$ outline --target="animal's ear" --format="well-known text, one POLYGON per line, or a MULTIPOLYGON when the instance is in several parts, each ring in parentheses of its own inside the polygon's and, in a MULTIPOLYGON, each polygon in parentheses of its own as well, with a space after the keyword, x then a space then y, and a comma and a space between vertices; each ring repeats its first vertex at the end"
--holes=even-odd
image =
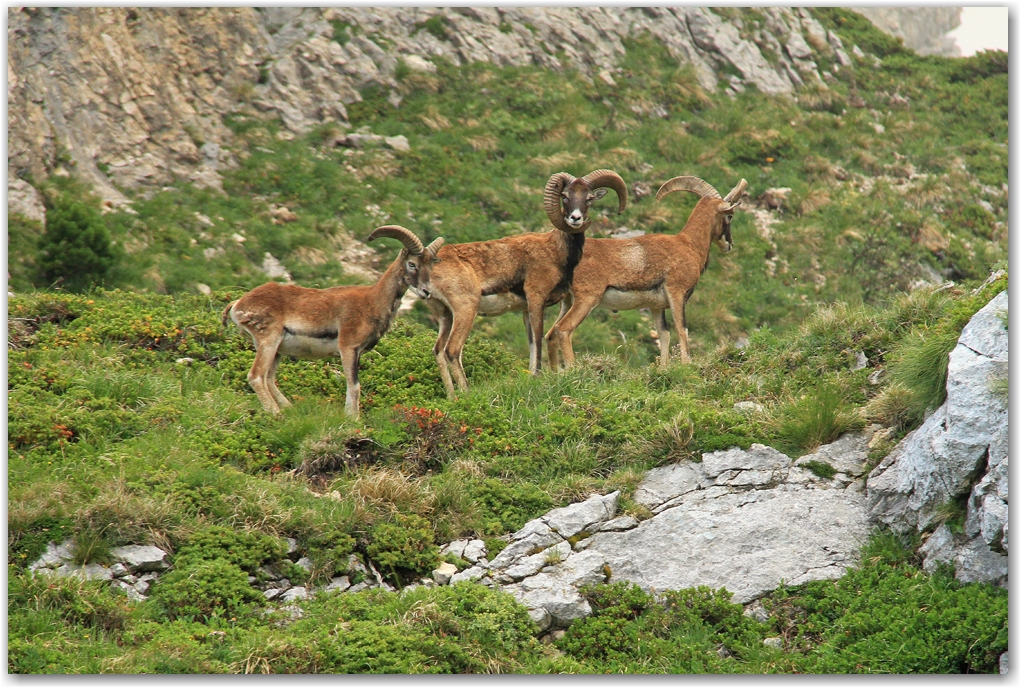
POLYGON ((608 193, 609 189, 607 188, 599 188, 594 191, 594 199, 597 200, 602 198, 608 193))

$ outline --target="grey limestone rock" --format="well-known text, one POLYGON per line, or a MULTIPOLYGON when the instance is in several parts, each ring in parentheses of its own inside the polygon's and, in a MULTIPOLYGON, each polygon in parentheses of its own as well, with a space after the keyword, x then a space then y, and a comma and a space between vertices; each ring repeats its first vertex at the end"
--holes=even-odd
POLYGON ((74 554, 74 545, 71 540, 67 540, 59 545, 53 542, 48 542, 46 550, 41 557, 29 566, 29 570, 37 570, 47 568, 57 568, 73 560, 74 554))
POLYGON ((954 563, 959 580, 1004 584, 1007 571, 1008 533, 1008 410, 1005 397, 995 392, 995 380, 1004 379, 1008 368, 1008 338, 1003 319, 1008 309, 1008 294, 1004 290, 971 318, 950 355, 945 403, 891 452, 867 477, 868 503, 872 516, 899 532, 920 531, 932 525, 942 504, 969 493, 964 536, 955 536, 943 525, 934 531, 920 551, 926 556, 925 569, 931 569, 939 563, 954 563))
POLYGON ((858 476, 863 474, 869 450, 868 444, 875 432, 879 429, 879 425, 872 425, 862 432, 849 432, 840 437, 832 443, 824 445, 811 454, 803 456, 795 461, 794 465, 798 466, 810 461, 818 461, 827 463, 833 467, 839 472, 852 476, 858 476))
POLYGON ((788 468, 791 462, 789 457, 773 448, 756 443, 746 450, 735 447, 727 450, 711 452, 703 455, 701 464, 706 476, 712 478, 716 478, 724 472, 742 470, 753 470, 765 472, 771 472, 788 468))
POLYGON ((487 553, 487 548, 483 540, 477 539, 469 541, 466 545, 461 556, 466 560, 472 563, 476 564, 486 559, 487 553))
POLYGON ((591 608, 587 600, 583 598, 577 590, 571 586, 556 588, 539 587, 525 588, 520 585, 510 585, 503 589, 512 594, 517 600, 530 609, 543 609, 548 613, 550 620, 549 626, 556 627, 567 627, 575 620, 591 614, 591 608))
POLYGON ((432 571, 432 576, 436 583, 440 585, 444 585, 449 584, 451 579, 458 571, 455 565, 449 563, 443 562, 437 568, 432 571))
POLYGON ((701 463, 684 462, 649 470, 635 491, 634 496, 634 501, 641 505, 649 507, 656 507, 669 500, 691 491, 708 486, 712 483, 704 473, 704 469, 701 463))
POLYGON ((669 508, 630 531, 618 533, 597 532, 585 552, 603 554, 614 580, 629 580, 648 590, 680 589, 700 585, 725 588, 734 593, 733 601, 744 604, 777 587, 782 580, 791 586, 813 580, 838 578, 853 561, 859 546, 867 538, 869 527, 863 495, 842 490, 811 488, 791 485, 784 489, 775 488, 745 492, 719 492, 713 497, 669 508))
POLYGON ((467 581, 476 580, 482 577, 487 573, 486 569, 480 566, 474 566, 463 571, 457 573, 452 576, 449 583, 452 584, 462 581, 467 581))
POLYGON ((280 598, 285 602, 290 602, 309 598, 309 592, 307 588, 303 586, 296 586, 284 592, 280 598))
POLYGON ((639 524, 638 520, 631 516, 619 516, 609 521, 591 528, 596 531, 622 531, 631 529, 639 524))
POLYGON ((130 545, 112 548, 110 553, 113 558, 135 572, 160 571, 169 568, 166 552, 156 546, 130 545))
POLYGON ((329 584, 325 588, 325 592, 344 592, 352 586, 347 575, 332 578, 329 584))
POLYGON ((603 496, 595 495, 584 501, 550 511, 547 515, 542 518, 548 527, 564 538, 569 538, 584 531, 592 525, 612 519, 616 511, 619 494, 618 490, 603 496))

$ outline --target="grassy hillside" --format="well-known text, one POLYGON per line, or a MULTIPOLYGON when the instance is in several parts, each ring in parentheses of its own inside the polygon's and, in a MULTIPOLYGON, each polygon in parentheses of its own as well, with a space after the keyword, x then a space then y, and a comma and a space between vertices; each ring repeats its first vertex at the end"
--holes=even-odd
MULTIPOLYGON (((872 420, 893 429, 869 457, 876 462, 945 395, 927 361, 946 353, 971 315, 1008 284, 1005 277, 975 291, 992 266, 1005 266, 1006 176, 1006 66, 998 53, 961 60, 917 57, 838 8, 820 18, 884 62, 840 71, 829 85, 791 99, 707 94, 652 42, 629 43, 627 73, 615 87, 533 69, 440 66, 435 75, 400 70, 404 101, 395 110, 379 92, 350 108, 354 126, 410 139, 411 152, 332 147, 338 132, 327 127, 297 138, 251 112, 232 115, 239 167, 224 174, 225 195, 182 184, 134 198, 133 211, 101 214, 73 176, 41 183, 53 216, 88 229, 82 255, 105 288, 80 286, 80 293, 48 289, 69 265, 23 218, 10 217, 8 388, 9 671, 36 672, 990 672, 1006 645, 1006 591, 919 572, 910 543, 876 535, 857 568, 840 581, 779 590, 767 602, 775 617, 765 624, 744 617, 724 591, 684 590, 656 604, 639 591, 619 584, 588 592, 595 612, 551 645, 539 641, 524 609, 504 595, 471 584, 399 594, 377 591, 316 597, 293 623, 248 587, 247 575, 282 556, 282 537, 293 537, 314 566, 305 583, 314 587, 345 571, 350 553, 372 562, 398 587, 432 571, 440 544, 462 536, 482 537, 492 554, 506 544, 498 538, 557 505, 620 488, 622 511, 641 519, 651 514, 630 499, 645 469, 759 441, 796 456, 872 420), (551 172, 585 173, 602 165, 617 169, 633 191, 680 174, 698 174, 724 192, 745 176, 755 197, 771 186, 791 188, 768 234, 745 212, 734 219, 734 251, 714 256, 688 309, 694 362, 657 369, 647 314, 595 312, 574 337, 581 364, 567 372, 530 377, 519 316, 478 321, 464 354, 472 391, 447 400, 431 356, 435 329, 420 304, 362 359, 362 420, 342 414, 345 387, 336 362, 284 361, 277 380, 296 405, 277 419, 264 413, 244 380, 254 355, 249 341, 219 322, 224 303, 266 279, 260 265, 269 251, 302 285, 360 282, 338 259, 347 234, 362 239, 380 223, 401 223, 427 240, 468 241, 545 228, 540 189, 551 172), (174 567, 139 605, 97 583, 37 579, 25 571, 51 541, 75 540, 81 561, 105 562, 113 545, 151 542, 173 553, 174 567), (906 290, 930 269, 955 279, 957 288, 906 290), (739 401, 757 402, 761 412, 739 413, 739 401), (784 648, 762 646, 763 638, 779 636, 784 648), (297 216, 281 224, 280 204, 297 216)), ((694 199, 643 196, 619 217, 606 200, 594 233, 626 227, 673 233, 681 227, 694 199)), ((385 260, 397 249, 380 243, 385 260)))
MULTIPOLYGON (((602 202, 592 236, 622 227, 654 232, 679 232, 695 200, 683 193, 656 204, 653 193, 664 180, 680 174, 698 174, 724 192, 746 177, 752 199, 777 186, 791 189, 769 229, 757 227, 751 213, 737 213, 732 253, 714 255, 688 310, 694 350, 706 350, 767 325, 780 332, 790 329, 822 303, 877 304, 919 279, 983 280, 991 266, 1006 260, 1007 113, 1006 55, 992 52, 965 59, 919 57, 873 29, 859 16, 833 8, 819 11, 823 20, 884 61, 877 69, 870 57, 791 98, 765 97, 752 89, 734 98, 703 92, 690 70, 677 65, 651 40, 632 40, 616 86, 534 68, 500 69, 482 63, 456 68, 441 61, 435 74, 398 69, 403 101, 394 109, 385 92, 368 89, 350 111, 353 128, 409 138, 411 152, 333 147, 340 131, 329 125, 297 138, 252 110, 229 115, 239 167, 225 172, 225 195, 180 184, 134 196, 134 212, 105 214, 105 224, 125 255, 105 279, 106 285, 158 293, 196 293, 196 285, 251 288, 267 279, 261 268, 267 251, 284 264, 299 284, 320 286, 361 281, 338 262, 346 232, 361 239, 382 222, 401 223, 428 240, 441 235, 449 242, 474 241, 549 228, 540 205, 541 190, 550 173, 563 170, 579 175, 603 165, 618 170, 631 187, 632 207, 617 217, 611 198, 602 202), (282 204, 297 217, 284 223, 272 212, 282 204)), ((624 351, 643 364, 655 355, 650 322, 638 314, 596 311, 578 331, 578 351, 624 351)), ((43 261, 31 241, 39 230, 17 220, 11 224, 11 274, 14 291, 53 284, 56 272, 39 273, 43 261)), ((487 321, 479 331, 520 355, 527 345, 517 315, 487 321)), ((56 176, 45 184, 52 199, 82 195, 73 182, 56 176)), ((383 242, 376 246, 389 258, 397 249, 383 242)), ((821 59, 819 70, 834 70, 831 60, 821 59)), ((417 319, 429 318, 420 304, 417 319)))
POLYGON ((618 671, 991 670, 1005 643, 1005 592, 926 576, 909 563, 909 551, 868 563, 852 579, 882 598, 867 610, 919 627, 917 654, 893 657, 840 599, 847 587, 819 583, 775 597, 784 614, 764 626, 745 619, 722 592, 682 592, 666 616, 638 591, 592 592, 606 610, 579 624, 553 650, 536 644, 524 610, 507 598, 470 586, 400 595, 373 592, 311 602, 302 621, 278 627, 244 577, 281 556, 283 536, 293 537, 314 565, 305 583, 315 587, 346 571, 349 553, 374 562, 394 586, 413 582, 437 565, 439 544, 462 536, 483 537, 492 553, 506 544, 499 537, 549 509, 598 492, 622 489, 622 511, 643 519, 651 514, 629 498, 647 468, 722 448, 762 441, 797 455, 873 419, 895 430, 870 456, 875 462, 940 399, 926 395, 926 378, 910 381, 911 357, 931 355, 929 341, 952 342, 972 314, 1007 284, 1001 279, 977 293, 923 290, 897 298, 889 309, 838 306, 820 310, 789 336, 761 328, 743 349, 725 345, 685 366, 630 368, 614 356, 589 355, 571 372, 530 377, 520 359, 476 336, 464 361, 476 386, 456 400, 445 399, 430 355, 432 335, 424 326, 403 320, 366 359, 362 379, 366 411, 359 422, 342 415, 343 384, 327 363, 284 361, 278 379, 297 406, 276 419, 263 412, 243 381, 253 353, 247 339, 219 325, 219 311, 236 292, 177 297, 97 291, 84 295, 41 294, 10 299, 8 452, 11 670, 16 672, 109 671, 618 671), (24 571, 50 540, 75 539, 82 562, 104 562, 111 546, 151 542, 175 553, 176 571, 158 581, 150 599, 136 606, 93 583, 41 582, 24 571), (973 620, 952 628, 917 614, 917 594, 941 614, 964 614, 973 620), (852 636, 867 647, 860 664, 846 664, 837 650, 852 636), (795 642, 786 652, 761 649, 761 638, 780 632, 795 642), (955 654, 930 656, 924 643, 946 641, 964 648, 955 654), (733 403, 749 399, 763 410, 744 416, 733 403), (641 654, 642 638, 655 639, 653 655, 641 654), (639 641, 620 646, 612 627, 639 641), (876 368, 895 383, 869 383, 876 368), (855 371, 858 351, 868 356, 869 366, 855 371), (720 643, 732 654, 724 660, 714 652, 720 643), (920 587, 897 590, 909 578, 920 587))

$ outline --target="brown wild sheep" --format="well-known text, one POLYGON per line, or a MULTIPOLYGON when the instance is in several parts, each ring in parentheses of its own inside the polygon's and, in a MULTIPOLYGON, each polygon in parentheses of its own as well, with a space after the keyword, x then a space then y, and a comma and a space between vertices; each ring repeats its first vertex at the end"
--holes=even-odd
POLYGON ((733 213, 748 184, 744 179, 724 198, 707 182, 692 176, 679 176, 664 183, 656 195, 656 201, 675 191, 688 191, 702 196, 678 235, 650 234, 628 239, 590 239, 585 243, 584 256, 574 271, 574 278, 568 294, 562 299, 559 317, 547 334, 550 367, 557 368, 561 350, 564 366, 573 365, 572 333, 597 305, 615 311, 649 307, 658 332, 660 345, 660 366, 668 365, 670 336, 665 317, 665 309, 672 309, 680 345, 681 361, 686 362, 690 360, 685 313, 685 306, 708 263, 710 246, 714 242, 725 253, 732 247, 730 225, 733 213))
POLYGON ((391 325, 403 295, 407 288, 426 301, 432 294, 432 274, 443 239, 439 237, 426 247, 413 233, 401 226, 388 225, 374 229, 367 241, 386 236, 401 241, 404 247, 376 284, 369 286, 341 286, 324 289, 307 288, 270 282, 254 289, 227 306, 223 313, 224 326, 230 318, 242 331, 250 334, 256 349, 256 356, 248 376, 249 383, 265 409, 275 414, 291 404, 276 385, 275 376, 281 357, 285 355, 301 359, 318 359, 340 355, 347 385, 345 410, 349 415, 358 416, 360 409, 359 363, 361 354, 373 348, 391 325))
POLYGON ((512 311, 523 312, 530 348, 529 370, 534 374, 540 371, 544 308, 559 301, 570 285, 575 267, 581 259, 585 239, 584 232, 591 225, 587 214, 592 202, 603 197, 609 187, 617 193, 620 213, 626 208, 627 192, 625 181, 614 171, 599 169, 579 179, 561 171, 551 176, 545 188, 544 207, 554 227, 552 231, 522 234, 489 241, 447 245, 438 254, 442 261, 432 272, 433 295, 425 304, 439 321, 439 332, 434 352, 447 395, 455 395, 454 381, 464 391, 468 386, 461 359, 463 347, 478 314, 493 316, 512 311))

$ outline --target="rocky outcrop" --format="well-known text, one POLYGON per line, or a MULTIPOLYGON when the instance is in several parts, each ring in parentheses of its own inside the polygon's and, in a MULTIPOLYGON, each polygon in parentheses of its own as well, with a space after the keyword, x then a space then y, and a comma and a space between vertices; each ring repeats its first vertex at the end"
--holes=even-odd
POLYGON ((23 180, 9 176, 8 183, 7 205, 9 214, 19 214, 26 218, 45 225, 45 209, 42 196, 35 188, 23 180))
POLYGON ((961 24, 962 7, 895 7, 867 6, 851 8, 868 18, 875 26, 892 35, 903 39, 905 45, 923 55, 959 56, 961 52, 956 40, 946 35, 961 24))
POLYGON ((1005 584, 1008 566, 1008 411, 1006 394, 995 386, 1005 381, 1008 371, 1008 337, 1004 319, 1008 311, 1008 294, 1003 290, 975 315, 964 329, 954 350, 950 353, 946 402, 919 427, 902 441, 868 477, 868 507, 873 517, 899 532, 935 530, 922 547, 926 569, 930 570, 940 563, 955 564, 957 579, 1005 584), (966 497, 966 518, 961 529, 952 523, 937 523, 946 513, 946 505, 966 497))
MULTIPOLYGON (((764 27, 748 32, 739 9, 731 20, 705 8, 428 8, 424 7, 234 8, 99 7, 95 8, 8 8, 8 165, 10 178, 74 172, 90 181, 110 204, 126 202, 122 190, 162 186, 180 178, 210 188, 221 185, 220 171, 237 163, 225 116, 279 117, 293 134, 327 121, 347 127, 347 105, 361 100, 360 89, 372 84, 390 90, 390 102, 398 107, 401 98, 395 74, 400 63, 415 71, 434 71, 437 57, 458 64, 481 61, 503 66, 536 65, 552 69, 577 68, 585 78, 615 83, 627 38, 646 34, 661 42, 675 59, 693 66, 703 87, 715 90, 722 72, 731 74, 721 86, 736 91, 752 84, 765 93, 788 93, 807 81, 820 82, 813 56, 832 50, 820 25, 806 9, 763 8, 764 27)), ((400 151, 408 143, 395 137, 388 145, 400 151)))
POLYGON ((483 562, 453 577, 453 582, 468 580, 502 587, 530 609, 531 616, 543 630, 562 628, 591 611, 579 588, 584 585, 625 579, 651 591, 704 585, 728 588, 736 602, 747 603, 785 583, 790 585, 841 576, 870 532, 862 481, 869 440, 876 426, 864 432, 850 434, 796 461, 769 447, 757 444, 746 450, 736 448, 704 454, 701 463, 686 462, 650 470, 635 491, 634 500, 652 511, 653 516, 641 522, 628 515, 617 516, 618 491, 552 511, 532 521, 511 536, 508 546, 487 564, 483 562), (817 476, 809 466, 827 462, 836 472, 831 478, 817 476))
POLYGON ((81 565, 74 562, 75 546, 70 539, 60 545, 50 541, 45 552, 29 566, 29 570, 38 574, 47 574, 59 577, 76 577, 88 580, 105 581, 120 589, 133 601, 145 601, 150 587, 160 573, 169 568, 166 552, 154 546, 125 546, 112 549, 109 554, 115 562, 109 566, 93 563, 81 565))

